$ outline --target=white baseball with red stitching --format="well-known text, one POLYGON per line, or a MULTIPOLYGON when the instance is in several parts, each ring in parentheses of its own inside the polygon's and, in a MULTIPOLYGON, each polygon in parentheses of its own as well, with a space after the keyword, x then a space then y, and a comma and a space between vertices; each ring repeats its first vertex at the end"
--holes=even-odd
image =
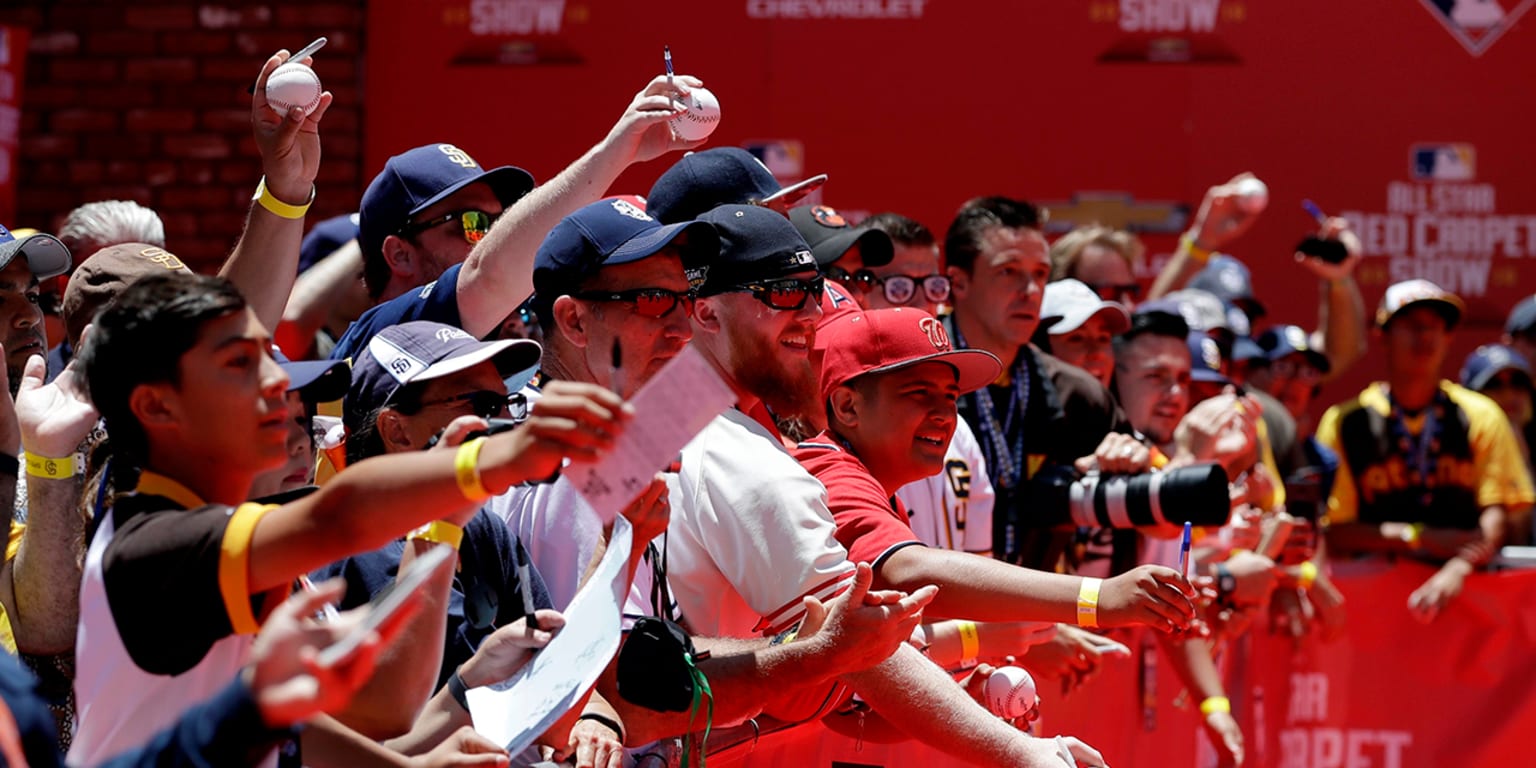
POLYGON ((267 100, 272 109, 286 117, 291 108, 301 107, 306 115, 318 106, 323 89, 320 80, 311 68, 300 63, 290 62, 280 66, 272 72, 267 81, 265 91, 267 100))

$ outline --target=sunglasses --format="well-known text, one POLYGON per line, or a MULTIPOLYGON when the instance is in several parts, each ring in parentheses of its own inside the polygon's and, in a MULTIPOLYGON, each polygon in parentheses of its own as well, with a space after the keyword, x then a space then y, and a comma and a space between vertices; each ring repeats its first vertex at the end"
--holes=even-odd
POLYGON ((455 406, 467 404, 474 415, 484 419, 491 419, 505 416, 515 420, 526 419, 528 412, 527 398, 520 392, 507 394, 490 390, 479 390, 431 401, 427 401, 411 404, 402 403, 396 406, 397 410, 408 413, 434 406, 446 405, 455 406))
POLYGON ((1106 283, 1104 284, 1094 284, 1089 286, 1102 300, 1134 303, 1139 300, 1142 290, 1140 283, 1114 284, 1106 283))
POLYGON ((658 288, 638 288, 629 290, 613 292, 594 291, 572 294, 573 298, 591 301, 620 302, 634 305, 636 314, 648 318, 662 318, 671 313, 674 308, 681 304, 685 314, 692 315, 698 291, 692 289, 682 292, 658 288))
POLYGON ((1292 379, 1303 382, 1312 382, 1319 381, 1322 377, 1321 371, 1308 363, 1299 363, 1292 360, 1282 359, 1270 363, 1270 371, 1275 378, 1292 379))
POLYGON ((951 294, 951 282, 947 276, 938 274, 923 276, 892 275, 883 279, 872 275, 875 283, 881 286, 886 301, 895 305, 904 305, 913 299, 920 285, 925 299, 928 303, 937 304, 946 301, 951 294))
POLYGON ((823 269, 825 277, 834 281, 850 290, 856 290, 861 293, 869 293, 878 282, 878 278, 868 269, 861 269, 856 272, 852 273, 841 267, 834 265, 829 265, 823 269))
POLYGON ((825 278, 820 275, 808 280, 790 278, 755 282, 741 284, 724 292, 751 292, 755 298, 771 308, 778 310, 795 311, 802 309, 810 299, 814 298, 817 302, 821 302, 825 289, 825 278))
POLYGON ((484 238, 500 214, 490 214, 477 210, 465 210, 446 214, 442 216, 424 221, 406 224, 396 234, 402 237, 408 237, 449 222, 457 222, 466 241, 472 244, 477 243, 484 238))

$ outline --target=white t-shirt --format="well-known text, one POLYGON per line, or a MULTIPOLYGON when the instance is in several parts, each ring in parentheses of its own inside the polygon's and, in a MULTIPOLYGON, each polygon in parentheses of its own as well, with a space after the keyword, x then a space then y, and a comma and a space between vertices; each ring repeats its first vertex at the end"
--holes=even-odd
POLYGON ((825 488, 790 456, 775 437, 745 414, 732 409, 717 417, 683 449, 681 472, 669 483, 672 508, 668 539, 668 581, 674 597, 693 632, 701 636, 742 638, 779 633, 802 618, 802 597, 814 594, 825 601, 845 589, 855 568, 834 536, 835 525, 827 506, 825 488))
POLYGON ((944 470, 937 474, 901 487, 896 494, 907 507, 911 529, 929 547, 985 554, 992 549, 992 519, 995 496, 982 451, 965 420, 959 420, 953 437, 947 449, 944 470))

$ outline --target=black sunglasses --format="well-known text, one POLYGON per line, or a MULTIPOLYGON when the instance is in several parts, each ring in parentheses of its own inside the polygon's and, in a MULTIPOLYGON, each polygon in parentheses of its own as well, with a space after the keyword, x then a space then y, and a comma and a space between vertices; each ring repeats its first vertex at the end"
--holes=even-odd
POLYGON ((402 237, 408 237, 449 222, 457 222, 466 241, 472 244, 477 243, 486 236, 500 214, 491 214, 477 210, 463 210, 449 213, 439 217, 420 222, 408 223, 399 229, 396 234, 402 237))
POLYGON ((791 278, 743 283, 723 292, 749 292, 758 300, 771 308, 778 310, 796 311, 802 309, 810 298, 820 302, 825 292, 825 281, 824 276, 818 275, 812 279, 804 280, 791 278))
POLYGON ((675 291, 658 288, 639 288, 616 292, 594 291, 572 294, 573 298, 591 301, 620 302, 633 304, 637 315, 649 318, 662 318, 671 313, 674 308, 681 304, 685 314, 692 315, 697 296, 697 290, 675 291))
POLYGON ((479 390, 431 401, 396 404, 396 409, 406 413, 412 413, 431 406, 468 404, 473 414, 485 419, 489 419, 506 416, 515 420, 521 420, 527 418, 528 408, 526 397, 520 392, 510 394, 489 390, 479 390))
POLYGON ((879 280, 869 269, 861 269, 852 273, 841 267, 834 265, 830 265, 823 268, 825 277, 834 281, 850 290, 856 290, 862 293, 870 292, 879 280))

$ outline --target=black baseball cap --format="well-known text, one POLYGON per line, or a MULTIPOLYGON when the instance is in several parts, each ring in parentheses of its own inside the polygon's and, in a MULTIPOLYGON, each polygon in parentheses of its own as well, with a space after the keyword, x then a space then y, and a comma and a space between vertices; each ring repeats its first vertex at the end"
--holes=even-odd
POLYGON ((882 230, 866 227, 852 227, 838 212, 827 205, 798 206, 789 211, 789 218, 810 247, 819 265, 825 266, 833 263, 857 244, 865 266, 874 267, 888 265, 894 257, 894 247, 890 236, 882 230))
POLYGON ((687 154, 659 177, 647 195, 647 211, 654 217, 667 224, 696 219, 717 206, 725 204, 755 204, 784 210, 826 182, 825 173, 786 187, 781 186, 770 170, 752 153, 737 147, 721 147, 687 154))
POLYGON ((748 282, 775 279, 805 272, 820 273, 819 267, 810 247, 792 224, 784 216, 765 208, 747 205, 723 205, 705 213, 699 220, 713 225, 719 237, 719 254, 707 270, 700 294, 706 296, 722 293, 748 282))

